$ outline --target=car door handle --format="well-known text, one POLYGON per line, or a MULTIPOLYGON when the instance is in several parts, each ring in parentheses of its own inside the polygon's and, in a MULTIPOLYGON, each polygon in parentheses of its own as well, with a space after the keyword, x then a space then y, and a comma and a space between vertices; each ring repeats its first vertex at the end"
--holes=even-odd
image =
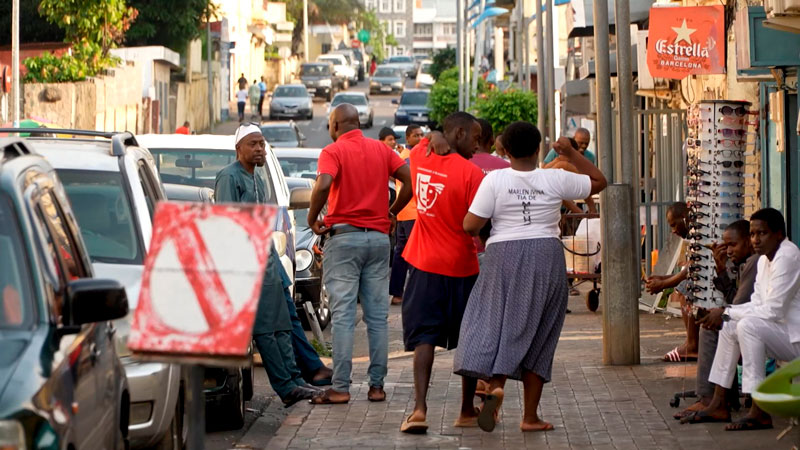
POLYGON ((95 363, 99 358, 101 354, 101 352, 95 343, 91 343, 89 351, 90 351, 90 357, 92 362, 95 363))

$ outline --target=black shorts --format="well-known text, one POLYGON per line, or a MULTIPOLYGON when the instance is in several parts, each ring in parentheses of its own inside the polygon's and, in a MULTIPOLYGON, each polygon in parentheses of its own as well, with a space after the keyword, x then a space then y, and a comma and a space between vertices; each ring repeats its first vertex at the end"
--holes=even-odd
POLYGON ((403 334, 405 351, 413 351, 419 344, 429 344, 450 350, 457 347, 462 318, 472 289, 477 279, 477 275, 466 277, 451 277, 423 271, 410 266, 407 284, 402 303, 403 334))

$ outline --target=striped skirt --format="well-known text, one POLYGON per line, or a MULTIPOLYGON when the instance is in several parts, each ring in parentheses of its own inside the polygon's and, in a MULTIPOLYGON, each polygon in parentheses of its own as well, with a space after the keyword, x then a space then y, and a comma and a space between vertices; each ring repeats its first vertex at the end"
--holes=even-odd
POLYGON ((484 379, 496 375, 504 375, 513 379, 521 379, 523 370, 532 371, 549 383, 553 360, 566 312, 568 293, 564 253, 560 240, 553 238, 543 238, 492 243, 487 248, 480 275, 471 293, 461 325, 459 343, 455 356, 454 369, 456 374, 484 379))

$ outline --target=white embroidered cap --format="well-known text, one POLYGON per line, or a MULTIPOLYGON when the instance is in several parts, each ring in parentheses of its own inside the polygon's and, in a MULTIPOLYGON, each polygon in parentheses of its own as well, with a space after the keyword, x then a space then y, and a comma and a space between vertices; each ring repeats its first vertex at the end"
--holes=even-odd
POLYGON ((251 134, 256 133, 261 134, 261 130, 257 125, 253 124, 243 124, 236 130, 235 137, 235 143, 236 145, 245 137, 251 134))

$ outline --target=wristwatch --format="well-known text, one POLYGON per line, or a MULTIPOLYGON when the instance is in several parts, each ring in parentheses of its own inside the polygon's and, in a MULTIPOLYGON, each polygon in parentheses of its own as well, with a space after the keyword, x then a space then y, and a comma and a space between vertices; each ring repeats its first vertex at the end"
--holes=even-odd
POLYGON ((723 313, 722 313, 721 317, 724 322, 727 322, 731 320, 731 318, 728 312, 731 309, 729 308, 725 308, 723 313))

